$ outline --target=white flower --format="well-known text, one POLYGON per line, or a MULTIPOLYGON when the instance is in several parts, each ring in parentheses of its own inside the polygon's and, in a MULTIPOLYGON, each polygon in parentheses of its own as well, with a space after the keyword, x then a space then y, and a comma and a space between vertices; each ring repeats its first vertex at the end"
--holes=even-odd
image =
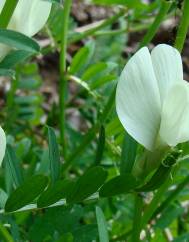
MULTIPOLYGON (((49 1, 37 0, 19 0, 15 10, 8 26, 8 30, 9 29, 20 32, 28 36, 28 37, 32 37, 33 36, 42 29, 46 22, 50 14, 52 3, 48 2, 49 1)), ((0 58, 2 58, 8 53, 10 49, 6 46, 1 44, 0 49, 0 58)), ((1 11, 4 5, 6 0, 0 0, 0 11, 1 11)))
POLYGON ((6 144, 6 137, 4 132, 2 128, 0 126, 0 165, 1 165, 5 154, 6 144))
POLYGON ((171 147, 189 140, 189 83, 183 80, 183 72, 181 56, 175 48, 165 44, 160 44, 152 50, 151 55, 147 47, 141 49, 129 60, 121 74, 117 87, 116 98, 116 108, 118 116, 122 124, 128 133, 148 150, 153 151, 159 148, 168 146, 171 147))

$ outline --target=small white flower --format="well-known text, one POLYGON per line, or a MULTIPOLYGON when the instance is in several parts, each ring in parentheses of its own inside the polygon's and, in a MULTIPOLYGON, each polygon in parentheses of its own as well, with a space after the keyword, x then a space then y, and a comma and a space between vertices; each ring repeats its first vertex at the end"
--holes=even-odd
MULTIPOLYGON (((49 1, 37 0, 19 0, 19 1, 14 12, 9 24, 8 29, 9 29, 20 32, 28 36, 28 37, 32 37, 33 36, 42 29, 46 22, 50 14, 52 3, 48 2, 49 1)), ((7 54, 10 49, 6 46, 1 44, 0 49, 0 58, 2 58, 7 54)), ((4 5, 6 0, 0 0, 0 11, 1 11, 4 5)))
POLYGON ((122 124, 128 133, 148 150, 152 151, 161 147, 168 146, 172 147, 178 144, 189 140, 189 83, 183 80, 183 73, 182 62, 180 54, 175 48, 165 44, 160 44, 152 50, 151 55, 147 47, 142 48, 129 60, 121 74, 118 84, 116 94, 116 108, 118 116, 122 124))

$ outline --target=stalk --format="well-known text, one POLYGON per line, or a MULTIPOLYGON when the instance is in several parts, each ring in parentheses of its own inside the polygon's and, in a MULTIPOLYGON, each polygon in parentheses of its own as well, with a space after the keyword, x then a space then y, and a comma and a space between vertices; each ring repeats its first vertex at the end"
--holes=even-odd
POLYGON ((131 242, 139 242, 140 240, 141 223, 142 209, 143 204, 142 197, 141 198, 140 194, 135 194, 135 207, 133 223, 132 238, 131 242))
POLYGON ((183 11, 181 19, 178 30, 175 42, 175 48, 176 48, 180 51, 178 52, 182 52, 182 51, 186 37, 188 31, 189 25, 189 2, 188 0, 184 0, 183 7, 183 11))
POLYGON ((60 58, 60 85, 59 98, 60 118, 60 132, 61 142, 63 149, 63 153, 66 157, 65 133, 65 110, 66 106, 65 102, 65 98, 67 91, 67 86, 66 67, 66 62, 67 42, 68 29, 69 21, 69 17, 72 1, 73 0, 65 0, 64 3, 63 21, 62 24, 63 24, 62 31, 60 58))
POLYGON ((166 15, 169 10, 172 3, 165 0, 163 0, 161 4, 161 6, 159 12, 154 20, 154 21, 150 27, 148 31, 145 35, 143 39, 140 44, 139 48, 140 48, 146 45, 152 40, 159 28, 159 27, 164 19, 166 15))
POLYGON ((78 32, 78 35, 70 39, 69 43, 73 43, 81 40, 87 37, 96 33, 97 31, 102 29, 112 24, 117 21, 120 17, 124 15, 125 13, 124 11, 120 11, 120 12, 111 17, 106 19, 97 26, 93 27, 92 27, 84 32, 79 34, 78 32))
POLYGON ((6 1, 2 10, 0 14, 0 28, 7 28, 8 25, 13 14, 16 7, 18 3, 18 0, 6 0, 6 1))

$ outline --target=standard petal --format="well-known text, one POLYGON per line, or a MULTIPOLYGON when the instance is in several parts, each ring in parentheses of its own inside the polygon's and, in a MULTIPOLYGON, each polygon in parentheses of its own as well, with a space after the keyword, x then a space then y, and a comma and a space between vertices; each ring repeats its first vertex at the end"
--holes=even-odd
POLYGON ((2 160, 3 160, 5 154, 6 144, 6 136, 3 129, 0 127, 0 166, 2 164, 2 160))
POLYGON ((144 47, 137 52, 129 61, 126 65, 121 75, 117 86, 116 97, 116 108, 118 116, 122 124, 129 134, 135 139, 149 150, 153 150, 160 123, 160 99, 158 86, 153 69, 150 53, 146 47, 144 47))
POLYGON ((17 31, 29 36, 32 36, 36 34, 45 24, 50 14, 52 3, 48 2, 49 1, 35 0, 19 0, 18 4, 15 10, 12 18, 9 25, 9 28, 17 31))
POLYGON ((162 109, 162 116, 160 128, 160 139, 162 140, 170 146, 175 146, 179 143, 181 143, 189 140, 189 84, 185 81, 181 81, 183 82, 177 83, 173 86, 172 86, 164 100, 164 103, 162 109))
POLYGON ((163 99, 164 99, 170 87, 176 83, 182 81, 183 79, 183 73, 182 60, 180 54, 177 49, 176 49, 171 46, 164 44, 160 44, 153 49, 151 53, 152 62, 153 64, 154 70, 159 87, 161 100, 163 104, 163 99))

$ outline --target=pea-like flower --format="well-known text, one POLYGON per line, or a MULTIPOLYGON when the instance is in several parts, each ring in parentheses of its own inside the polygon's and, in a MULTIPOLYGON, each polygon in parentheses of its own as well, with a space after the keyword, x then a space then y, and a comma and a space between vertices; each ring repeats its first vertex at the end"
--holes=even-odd
MULTIPOLYGON (((15 10, 8 26, 8 29, 14 30, 24 34, 30 37, 34 36, 36 33, 40 31, 45 24, 50 14, 52 3, 48 2, 49 1, 37 0, 19 0, 15 10)), ((1 59, 8 53, 10 49, 8 46, 1 44, 0 47, 0 59, 1 59)), ((0 0, 0 11, 1 11, 4 5, 6 0, 0 0)))
POLYGON ((141 48, 128 62, 122 72, 117 86, 116 97, 116 108, 118 116, 125 130, 137 141, 150 151, 161 149, 161 147, 173 147, 178 144, 189 140, 189 84, 183 78, 183 70, 181 57, 179 52, 174 48, 165 44, 160 44, 152 50, 151 55, 147 47, 141 48))

